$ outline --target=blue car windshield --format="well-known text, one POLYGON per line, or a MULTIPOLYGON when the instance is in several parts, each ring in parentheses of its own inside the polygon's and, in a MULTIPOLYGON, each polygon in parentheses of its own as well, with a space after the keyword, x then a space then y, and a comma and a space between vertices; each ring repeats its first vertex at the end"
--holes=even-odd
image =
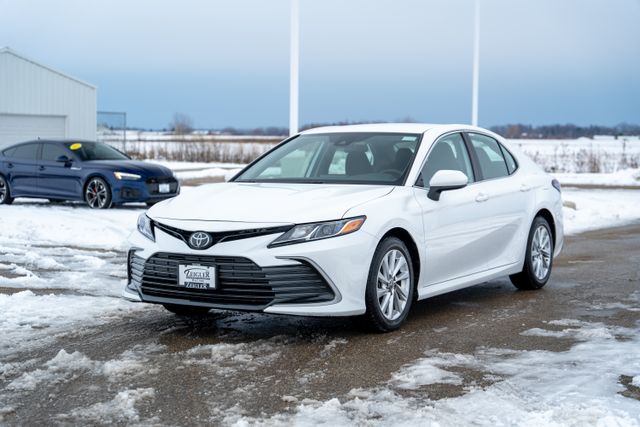
POLYGON ((75 143, 68 143, 67 146, 81 161, 105 160, 130 160, 129 157, 107 144, 95 142, 79 142, 75 143))
POLYGON ((402 185, 413 161, 421 138, 421 134, 414 134, 379 132, 347 132, 343 133, 303 134, 273 149, 244 170, 234 181, 239 182, 280 182, 322 184, 362 184, 385 185, 402 185))

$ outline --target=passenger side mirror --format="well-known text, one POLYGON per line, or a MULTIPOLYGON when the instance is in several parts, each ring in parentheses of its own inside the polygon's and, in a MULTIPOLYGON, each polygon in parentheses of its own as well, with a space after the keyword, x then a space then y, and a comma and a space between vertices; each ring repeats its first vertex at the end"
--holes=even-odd
POLYGON ((438 201, 440 198, 440 193, 444 191, 459 189, 465 187, 468 183, 468 177, 463 172, 455 170, 439 170, 434 174, 429 183, 429 189, 428 196, 431 200, 438 201))
POLYGON ((56 162, 63 163, 66 165, 64 166, 70 166, 72 162, 72 159, 65 155, 60 155, 56 160, 56 162))

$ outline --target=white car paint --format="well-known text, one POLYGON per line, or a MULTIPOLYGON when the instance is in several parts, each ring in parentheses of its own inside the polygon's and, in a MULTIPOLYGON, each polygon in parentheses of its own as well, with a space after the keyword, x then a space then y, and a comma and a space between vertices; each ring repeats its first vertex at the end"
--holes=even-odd
MULTIPOLYGON (((333 220, 364 215, 366 219, 361 229, 351 234, 314 241, 269 248, 268 246, 279 234, 269 235, 218 243, 205 250, 193 250, 185 243, 157 229, 155 243, 136 231, 130 237, 130 244, 144 260, 158 252, 198 255, 246 257, 261 267, 297 264, 301 259, 309 262, 321 273, 334 290, 336 297, 331 302, 300 304, 274 304, 265 308, 264 312, 316 316, 342 316, 362 314, 366 309, 364 296, 372 258, 379 242, 391 230, 401 229, 409 236, 418 253, 414 265, 418 274, 417 289, 419 299, 474 285, 497 277, 521 272, 523 266, 529 230, 536 214, 545 208, 553 216, 555 237, 554 257, 560 252, 563 244, 562 204, 559 192, 551 186, 551 177, 500 136, 480 128, 462 125, 393 124, 375 124, 319 128, 306 131, 301 134, 364 132, 420 133, 423 137, 404 185, 303 184, 235 182, 205 185, 155 206, 148 211, 149 219, 187 231, 226 231, 333 220), (482 133, 497 140, 513 154, 519 165, 515 173, 507 177, 470 183, 464 188, 443 192, 438 202, 427 198, 427 189, 414 185, 431 148, 440 137, 454 131, 482 133)), ((122 296, 133 301, 144 301, 144 295, 126 287, 122 296)))

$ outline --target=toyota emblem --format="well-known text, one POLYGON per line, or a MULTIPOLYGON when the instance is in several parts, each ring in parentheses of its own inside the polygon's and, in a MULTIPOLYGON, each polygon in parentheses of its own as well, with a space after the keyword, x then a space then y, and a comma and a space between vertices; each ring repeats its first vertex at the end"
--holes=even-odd
POLYGON ((194 249, 205 249, 209 247, 212 239, 210 234, 205 232, 199 231, 190 235, 189 242, 190 246, 194 249))

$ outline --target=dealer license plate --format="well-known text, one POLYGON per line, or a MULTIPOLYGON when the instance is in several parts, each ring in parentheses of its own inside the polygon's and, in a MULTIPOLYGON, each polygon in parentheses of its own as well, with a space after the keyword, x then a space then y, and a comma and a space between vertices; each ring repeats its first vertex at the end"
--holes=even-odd
POLYGON ((170 191, 170 184, 168 183, 163 183, 159 184, 159 192, 162 193, 169 193, 170 191))
POLYGON ((216 289, 216 282, 215 267, 211 266, 189 265, 179 265, 179 279, 178 284, 187 288, 198 289, 216 289))

